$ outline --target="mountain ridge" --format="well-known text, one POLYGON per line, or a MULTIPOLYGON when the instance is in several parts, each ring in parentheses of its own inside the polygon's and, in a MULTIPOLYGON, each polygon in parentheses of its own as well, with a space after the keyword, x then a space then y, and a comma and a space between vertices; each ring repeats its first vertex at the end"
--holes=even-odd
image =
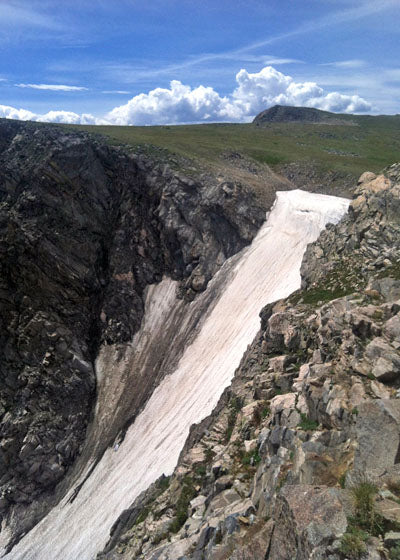
POLYGON ((301 123, 324 124, 354 126, 358 124, 350 118, 353 115, 343 114, 339 114, 314 108, 282 105, 275 105, 260 113, 255 117, 252 123, 257 126, 264 126, 271 122, 290 123, 301 123))

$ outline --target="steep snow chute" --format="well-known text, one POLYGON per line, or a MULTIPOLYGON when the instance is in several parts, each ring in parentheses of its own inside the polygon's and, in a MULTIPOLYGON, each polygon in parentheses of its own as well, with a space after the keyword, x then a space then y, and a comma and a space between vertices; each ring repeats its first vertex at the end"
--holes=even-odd
MULTIPOLYGON (((184 304, 176 300, 173 281, 166 279, 148 290, 143 327, 136 337, 130 367, 146 367, 146 352, 157 347, 158 337, 165 335, 170 315, 175 317, 179 307, 179 324, 171 344, 179 344, 182 336, 187 340, 187 327, 193 330, 190 342, 184 349, 174 371, 162 380, 116 450, 109 448, 95 467, 89 461, 80 481, 81 487, 73 501, 74 487, 54 509, 5 556, 8 560, 92 560, 108 541, 110 528, 123 510, 130 506, 136 497, 162 474, 170 474, 175 466, 191 425, 210 414, 225 387, 229 384, 247 346, 251 343, 259 328, 259 312, 265 304, 287 296, 300 286, 300 265, 307 244, 315 240, 328 222, 336 223, 348 209, 348 200, 296 190, 278 193, 273 209, 252 244, 226 262, 207 288, 194 302, 184 304), (198 320, 190 321, 194 313, 198 320)), ((98 404, 94 423, 100 426, 105 417, 106 392, 98 404)), ((132 390, 122 376, 118 382, 118 391, 132 390)), ((167 356, 165 367, 168 373, 168 359, 175 364, 178 355, 172 351, 167 356)), ((99 365, 103 370, 100 383, 108 373, 99 359, 99 365)))

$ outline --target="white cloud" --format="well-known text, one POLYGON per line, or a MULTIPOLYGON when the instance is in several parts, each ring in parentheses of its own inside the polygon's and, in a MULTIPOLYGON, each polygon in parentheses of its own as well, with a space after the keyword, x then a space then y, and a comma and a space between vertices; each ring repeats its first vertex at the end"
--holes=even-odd
POLYGON ((337 92, 327 92, 313 81, 296 82, 291 76, 282 73, 270 66, 266 66, 259 73, 250 73, 242 68, 236 75, 237 86, 231 94, 222 96, 212 88, 201 85, 193 88, 176 80, 171 81, 170 88, 158 88, 135 96, 126 103, 114 108, 102 120, 89 114, 79 114, 67 111, 50 111, 45 114, 37 114, 21 109, 0 105, 0 117, 47 122, 61 122, 75 124, 154 125, 205 122, 248 122, 258 113, 274 104, 314 107, 328 111, 350 113, 365 112, 371 110, 371 104, 357 95, 347 95, 337 92))
POLYGON ((257 73, 250 73, 243 69, 236 74, 237 87, 231 95, 222 97, 211 87, 200 86, 193 88, 176 80, 172 81, 169 89, 157 88, 146 94, 142 93, 134 97, 125 104, 115 108, 104 117, 113 124, 125 125, 130 124, 140 125, 222 121, 246 122, 250 120, 259 112, 275 104, 313 107, 336 112, 364 112, 371 109, 371 105, 365 100, 357 95, 346 95, 336 92, 327 93, 314 82, 295 82, 293 78, 278 71, 271 66, 267 66, 257 73))
POLYGON ((27 88, 40 90, 63 91, 69 92, 78 91, 87 91, 89 88, 78 86, 73 86, 53 84, 29 84, 21 83, 19 84, 15 84, 16 87, 23 88, 27 88))
POLYGON ((106 115, 106 119, 115 124, 134 124, 138 125, 159 124, 166 124, 184 122, 193 122, 238 119, 240 114, 232 114, 229 99, 225 97, 221 97, 213 88, 201 86, 193 89, 177 80, 172 80, 169 89, 157 88, 146 94, 142 93, 134 97, 125 104, 115 108, 106 115))
POLYGON ((19 120, 26 120, 42 122, 47 122, 73 124, 110 124, 102 119, 98 119, 89 114, 84 114, 80 115, 73 112, 60 110, 56 111, 50 111, 44 114, 36 114, 30 111, 23 109, 18 109, 10 106, 0 105, 0 117, 3 118, 19 120))

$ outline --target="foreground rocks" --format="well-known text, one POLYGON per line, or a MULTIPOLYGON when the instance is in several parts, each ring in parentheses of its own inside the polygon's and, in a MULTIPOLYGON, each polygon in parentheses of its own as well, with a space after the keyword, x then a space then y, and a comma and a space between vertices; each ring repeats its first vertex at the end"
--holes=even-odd
MULTIPOLYGON (((143 312, 143 293, 147 285, 159 281, 165 273, 180 281, 180 296, 189 300, 202 290, 225 259, 250 242, 264 219, 264 211, 257 206, 252 195, 238 184, 209 182, 203 184, 173 173, 167 165, 157 165, 146 157, 129 154, 121 148, 112 148, 103 141, 59 127, 1 120, 0 125, 0 350, 0 510, 12 520, 17 535, 27 530, 44 512, 43 498, 52 495, 57 498, 54 488, 63 478, 80 451, 95 399, 96 384, 94 364, 100 345, 129 342, 140 325, 143 312)), ((139 386, 134 388, 142 405, 149 395, 139 386)))
POLYGON ((192 430, 173 477, 159 481, 132 506, 114 527, 109 545, 98 558, 110 560, 134 558, 150 560, 206 559, 275 560, 342 560, 346 558, 385 559, 398 557, 400 520, 400 245, 400 165, 395 165, 378 177, 368 173, 362 176, 348 215, 337 226, 330 226, 307 251, 302 266, 303 290, 262 310, 260 332, 244 357, 230 388, 225 391, 212 415, 192 430))

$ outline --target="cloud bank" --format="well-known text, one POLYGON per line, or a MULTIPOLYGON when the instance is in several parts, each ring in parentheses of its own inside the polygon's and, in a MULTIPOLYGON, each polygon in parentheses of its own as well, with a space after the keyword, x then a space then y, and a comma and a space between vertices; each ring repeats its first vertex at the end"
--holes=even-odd
POLYGON ((171 82, 169 89, 157 88, 146 94, 143 93, 134 97, 125 104, 115 108, 104 117, 109 121, 119 125, 133 124, 137 125, 224 121, 237 122, 245 122, 250 120, 261 111, 275 104, 313 107, 329 111, 346 113, 363 112, 370 110, 372 105, 358 95, 346 95, 336 92, 327 93, 314 82, 296 82, 291 76, 283 74, 269 65, 257 73, 250 73, 243 69, 236 75, 237 86, 231 95, 221 97, 213 88, 201 86, 193 88, 175 80, 171 82))
POLYGON ((24 120, 53 123, 78 124, 110 124, 102 119, 98 119, 90 114, 78 114, 73 112, 60 110, 58 111, 50 111, 44 114, 36 114, 30 111, 23 109, 18 109, 10 106, 0 105, 0 118, 3 118, 19 120, 24 120))
POLYGON ((0 105, 0 116, 24 120, 35 120, 45 122, 62 122, 79 124, 153 125, 210 122, 248 122, 258 113, 274 104, 313 107, 333 112, 350 113, 360 113, 370 111, 372 107, 369 102, 357 95, 347 95, 337 92, 326 92, 314 82, 296 82, 291 76, 283 74, 271 66, 267 66, 257 73, 250 73, 243 68, 236 74, 236 87, 230 95, 222 96, 211 87, 201 86, 193 88, 176 80, 171 81, 170 88, 158 88, 135 96, 126 103, 113 109, 100 119, 88 114, 79 115, 73 112, 61 111, 50 111, 43 115, 38 115, 25 110, 0 105))

